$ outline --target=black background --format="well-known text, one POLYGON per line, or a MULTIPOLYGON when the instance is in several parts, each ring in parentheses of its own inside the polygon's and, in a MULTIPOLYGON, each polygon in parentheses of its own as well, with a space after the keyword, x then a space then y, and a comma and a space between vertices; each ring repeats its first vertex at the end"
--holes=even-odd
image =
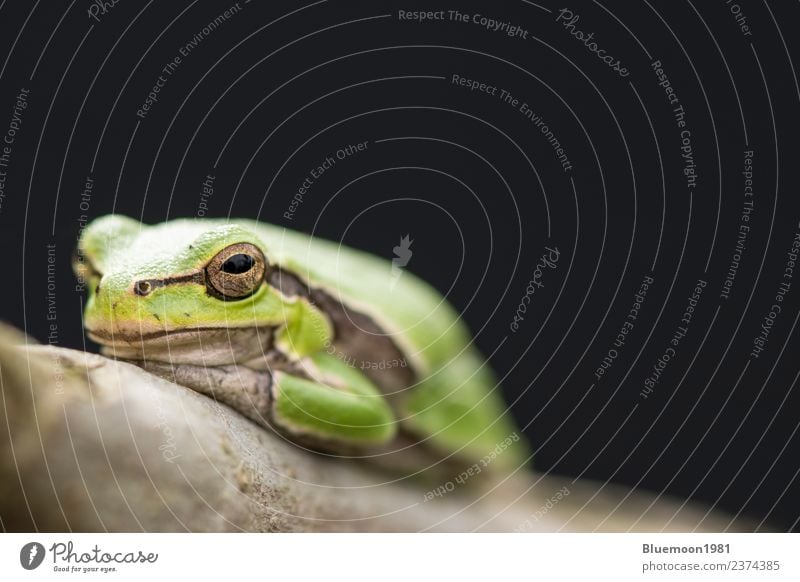
POLYGON ((20 88, 31 92, 13 145, 0 218, 4 262, 2 316, 38 340, 63 346, 94 350, 81 334, 81 302, 69 264, 81 219, 117 212, 152 222, 199 215, 205 176, 215 177, 206 215, 254 217, 363 248, 389 259, 403 234, 414 239, 409 269, 433 283, 460 309, 503 382, 505 394, 536 450, 536 468, 695 499, 777 530, 797 529, 800 460, 797 324, 800 281, 793 281, 760 358, 749 355, 779 286, 800 218, 797 121, 800 92, 792 62, 798 55, 795 28, 800 22, 800 6, 792 2, 741 2, 752 35, 743 35, 726 1, 570 2, 577 24, 631 72, 622 78, 556 21, 561 6, 544 1, 421 3, 324 1, 315 3, 250 1, 183 58, 144 120, 136 115, 162 70, 190 40, 234 2, 119 2, 95 21, 87 15, 89 1, 0 2, 0 132, 5 135, 20 88), (544 134, 518 110, 500 98, 452 84, 453 73, 506 89, 540 115, 564 148, 573 168, 564 172, 544 134), (742 207, 744 150, 753 150, 754 208, 740 266, 728 300, 719 295, 734 252, 742 207), (641 397, 645 379, 666 350, 698 278, 708 282, 687 334, 650 397, 641 397), (397 10, 458 10, 520 25, 528 38, 511 37, 473 23, 400 21, 397 10), (687 188, 679 127, 651 64, 659 59, 683 106, 698 174, 696 188, 687 188), (610 348, 644 276, 655 277, 634 329, 609 372, 598 381, 593 374, 610 348), (338 162, 314 183, 290 221, 283 214, 309 171, 342 147, 366 141, 368 149, 338 162), (546 245, 561 251, 558 268, 547 271, 516 334, 509 326, 546 245), (56 245, 55 320, 48 320, 47 245, 56 245), (80 208, 85 178, 95 180, 88 207, 80 208))

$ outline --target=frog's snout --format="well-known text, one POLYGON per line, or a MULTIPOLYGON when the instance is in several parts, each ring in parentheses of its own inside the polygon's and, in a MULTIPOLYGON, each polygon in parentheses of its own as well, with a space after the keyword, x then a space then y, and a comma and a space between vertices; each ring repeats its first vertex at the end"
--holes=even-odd
POLYGON ((110 328, 115 328, 133 319, 140 319, 141 309, 140 301, 142 297, 136 293, 135 288, 137 281, 132 281, 130 277, 122 273, 108 273, 101 277, 87 300, 84 317, 87 328, 99 330, 110 328))

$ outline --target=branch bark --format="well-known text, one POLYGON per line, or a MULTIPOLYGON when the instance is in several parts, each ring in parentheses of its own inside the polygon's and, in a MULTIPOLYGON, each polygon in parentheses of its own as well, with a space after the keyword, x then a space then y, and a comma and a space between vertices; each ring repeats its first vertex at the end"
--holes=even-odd
MULTIPOLYGON (((561 477, 526 474, 497 485, 459 486, 426 502, 431 483, 397 479, 368 464, 312 454, 259 427, 232 410, 190 390, 151 375, 134 366, 83 352, 48 346, 27 346, 25 337, 7 327, 0 327, 0 450, 0 524, 5 531, 530 531, 659 531, 719 531, 728 526, 728 518, 689 504, 682 507, 674 500, 626 490, 561 477), (552 502, 560 488, 567 487, 570 494, 552 502)), ((729 529, 749 529, 740 521, 729 529)))

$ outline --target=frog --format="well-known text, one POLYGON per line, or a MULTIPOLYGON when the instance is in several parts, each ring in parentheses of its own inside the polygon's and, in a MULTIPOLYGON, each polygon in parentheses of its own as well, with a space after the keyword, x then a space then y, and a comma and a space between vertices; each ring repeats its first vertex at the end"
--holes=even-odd
POLYGON ((72 266, 86 294, 83 318, 86 333, 105 356, 130 363, 216 400, 296 445, 333 456, 391 457, 399 451, 426 451, 403 459, 403 463, 480 462, 508 471, 529 465, 529 447, 506 406, 496 377, 458 311, 435 288, 405 268, 410 251, 401 263, 319 237, 258 220, 225 218, 178 218, 150 225, 117 213, 93 219, 80 233, 72 266))

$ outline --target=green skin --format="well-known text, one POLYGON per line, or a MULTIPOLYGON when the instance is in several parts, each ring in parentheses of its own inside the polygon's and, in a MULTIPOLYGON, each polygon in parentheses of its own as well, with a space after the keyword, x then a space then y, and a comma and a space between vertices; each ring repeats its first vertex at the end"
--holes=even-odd
POLYGON ((407 271, 393 277, 390 261, 283 228, 249 220, 176 220, 149 226, 124 216, 112 215, 95 219, 81 233, 75 270, 88 292, 84 321, 88 334, 109 355, 134 362, 163 375, 168 368, 174 380, 219 398, 258 422, 274 427, 293 439, 327 451, 384 450, 397 438, 399 428, 436 450, 470 462, 492 455, 492 466, 514 469, 524 464, 528 453, 501 401, 499 387, 487 363, 472 346, 470 334, 457 313, 436 290, 407 271), (391 372, 365 371, 363 357, 357 366, 347 352, 349 344, 337 336, 338 326, 330 309, 307 294, 288 293, 267 281, 276 270, 293 276, 306 287, 323 292, 347 313, 366 317, 381 333, 366 340, 393 346, 400 359, 368 363, 367 368, 389 368, 413 375, 401 385, 391 372), (213 259, 244 243, 252 245, 264 255, 267 275, 255 280, 248 296, 230 300, 213 289, 213 259))

